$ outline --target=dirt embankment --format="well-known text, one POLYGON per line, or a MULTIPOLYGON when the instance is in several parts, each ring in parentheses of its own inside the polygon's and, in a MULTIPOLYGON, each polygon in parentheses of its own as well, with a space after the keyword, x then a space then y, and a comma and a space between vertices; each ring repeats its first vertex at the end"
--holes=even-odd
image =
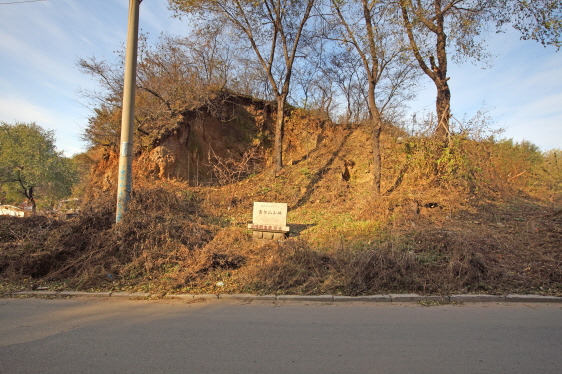
POLYGON ((131 210, 120 225, 114 225, 115 183, 117 159, 114 153, 98 150, 87 204, 77 218, 63 222, 40 217, 20 219, 0 216, 0 280, 9 290, 42 286, 77 289, 138 290, 154 292, 179 292, 326 293, 354 295, 393 292, 414 292, 433 294, 470 292, 562 294, 562 218, 559 193, 542 183, 525 153, 508 145, 456 136, 448 145, 421 137, 409 137, 395 127, 385 126, 382 137, 383 174, 382 185, 383 196, 373 196, 370 128, 338 126, 296 108, 289 114, 284 143, 286 166, 277 176, 268 168, 271 149, 271 110, 264 104, 241 99, 226 105, 219 114, 187 113, 162 136, 153 136, 152 145, 138 150, 135 168, 135 189, 131 210), (282 241, 254 240, 246 227, 251 222, 253 201, 288 202, 289 239, 282 241))
MULTIPOLYGON (((113 226, 113 200, 87 208, 77 219, 62 222, 40 217, 23 218, 0 217, 0 278, 13 289, 46 286, 65 289, 139 290, 153 292, 227 292, 333 294, 357 295, 390 292, 417 292, 425 294, 441 294, 465 292, 561 294, 562 268, 559 243, 562 238, 562 214, 524 200, 504 206, 482 206, 472 212, 458 212, 439 224, 423 213, 408 224, 366 229, 369 221, 359 221, 360 225, 344 222, 326 233, 320 226, 330 220, 289 222, 295 230, 286 241, 254 240, 244 226, 246 222, 235 222, 210 214, 202 205, 207 205, 189 192, 171 191, 158 188, 136 192, 132 210, 120 226, 113 226)), ((322 210, 323 215, 342 222, 342 218, 322 210)))

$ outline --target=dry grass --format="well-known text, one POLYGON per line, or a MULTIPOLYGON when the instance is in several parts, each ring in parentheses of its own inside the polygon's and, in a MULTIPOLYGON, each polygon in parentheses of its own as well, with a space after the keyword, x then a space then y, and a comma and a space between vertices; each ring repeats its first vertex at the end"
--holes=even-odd
POLYGON ((113 216, 110 201, 88 208, 76 221, 58 222, 39 217, 24 219, 2 218, 2 255, 0 259, 1 276, 4 281, 25 283, 26 279, 35 284, 56 284, 60 288, 84 289, 137 290, 156 292, 196 292, 209 293, 250 292, 259 294, 274 293, 335 294, 356 295, 390 292, 416 292, 424 294, 446 294, 456 292, 534 292, 560 295, 562 282, 562 258, 558 244, 562 236, 562 215, 559 210, 546 213, 544 207, 522 200, 515 204, 499 206, 483 205, 473 212, 459 211, 442 226, 418 217, 415 227, 400 226, 381 228, 367 240, 357 239, 357 228, 349 228, 349 232, 341 231, 350 240, 340 240, 333 246, 314 246, 313 234, 281 241, 253 240, 249 232, 242 227, 200 215, 195 198, 178 198, 178 192, 153 189, 137 193, 131 213, 119 227, 112 224, 113 216))
MULTIPOLYGON (((209 241, 212 237, 213 229, 202 222, 201 218, 197 216, 197 203, 191 195, 182 196, 163 189, 156 188, 135 192, 131 205, 131 210, 119 225, 114 225, 114 197, 110 196, 90 202, 76 219, 67 222, 53 224, 53 229, 37 233, 33 228, 27 228, 29 237, 24 246, 25 250, 17 253, 7 250, 2 252, 0 263, 3 277, 10 279, 22 279, 30 277, 44 282, 62 280, 68 280, 68 286, 77 288, 102 287, 118 279, 120 284, 136 283, 142 280, 157 278, 163 270, 183 263, 193 250, 209 241)), ((4 245, 9 248, 14 244, 8 239, 4 245)))
POLYGON ((276 177, 269 170, 220 187, 190 187, 178 181, 150 181, 137 187, 130 211, 120 225, 114 225, 114 195, 91 200, 76 219, 62 223, 37 216, 24 219, 0 217, 0 281, 21 286, 44 284, 61 288, 83 289, 138 290, 157 292, 227 293, 231 292, 333 294, 357 295, 390 292, 416 292, 426 294, 443 294, 463 292, 562 294, 562 214, 559 189, 549 191, 546 183, 540 183, 534 150, 510 144, 455 138, 447 151, 425 138, 409 138, 403 143, 394 143, 392 134, 385 134, 383 191, 392 191, 381 197, 373 197, 370 190, 369 157, 362 129, 335 129, 333 134, 326 133, 323 145, 307 151, 309 157, 295 161, 276 177), (253 240, 245 225, 251 221, 252 201, 281 201, 289 203, 289 224, 292 229, 291 237, 284 241, 253 240), (349 179, 341 178, 347 166, 349 179))

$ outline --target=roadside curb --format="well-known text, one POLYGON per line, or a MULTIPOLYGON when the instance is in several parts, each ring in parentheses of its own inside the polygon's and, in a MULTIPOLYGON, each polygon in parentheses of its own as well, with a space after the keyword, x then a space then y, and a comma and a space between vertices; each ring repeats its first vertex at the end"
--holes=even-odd
POLYGON ((506 295, 473 294, 437 295, 397 294, 359 296, 319 295, 264 295, 242 294, 177 294, 147 293, 135 292, 131 293, 125 292, 94 292, 72 291, 23 291, 9 294, 13 297, 23 296, 34 297, 94 297, 144 299, 163 299, 202 300, 270 301, 279 302, 318 302, 329 303, 352 302, 362 302, 366 303, 377 302, 396 303, 423 302, 446 303, 471 303, 502 302, 517 303, 521 302, 544 303, 562 303, 562 297, 557 296, 527 295, 510 294, 506 295))

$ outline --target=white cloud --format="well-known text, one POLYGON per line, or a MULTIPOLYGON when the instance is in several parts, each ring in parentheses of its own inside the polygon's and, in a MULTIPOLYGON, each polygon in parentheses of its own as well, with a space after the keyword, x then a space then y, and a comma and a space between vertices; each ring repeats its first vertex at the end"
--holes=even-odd
POLYGON ((15 99, 11 97, 0 97, 0 119, 5 122, 32 122, 52 124, 56 122, 57 115, 49 112, 49 110, 30 103, 22 99, 15 99))
MULTIPOLYGON (((121 49, 126 41, 129 0, 98 0, 94 1, 54 0, 2 8, 2 21, 0 25, 0 59, 2 66, 0 73, 0 121, 34 121, 47 128, 55 129, 60 148, 71 154, 82 147, 78 136, 87 122, 88 112, 76 99, 78 88, 91 87, 95 83, 76 68, 76 59, 94 56, 103 59, 114 59, 113 52, 121 49)), ((453 113, 460 119, 465 113, 470 117, 486 103, 492 116, 507 129, 506 136, 519 140, 527 139, 544 148, 562 147, 562 114, 560 108, 562 100, 562 53, 555 53, 552 48, 546 50, 536 43, 519 41, 515 32, 502 35, 491 35, 488 41, 490 52, 499 56, 491 61, 492 67, 486 70, 468 63, 460 66, 450 65, 453 113)), ((172 18, 166 0, 142 1, 140 12, 140 22, 142 30, 150 33, 152 42, 162 32, 181 35, 190 27, 187 22, 172 18)), ((436 91, 433 82, 424 77, 417 101, 412 104, 413 111, 430 112, 434 111, 436 91)))
POLYGON ((39 106, 28 101, 23 98, 17 98, 4 96, 0 98, 0 121, 9 123, 22 122, 27 123, 34 122, 45 129, 54 131, 58 149, 65 152, 66 156, 83 151, 83 145, 80 139, 81 127, 75 124, 76 120, 76 115, 72 113, 68 115, 62 114, 59 110, 48 107, 39 106))

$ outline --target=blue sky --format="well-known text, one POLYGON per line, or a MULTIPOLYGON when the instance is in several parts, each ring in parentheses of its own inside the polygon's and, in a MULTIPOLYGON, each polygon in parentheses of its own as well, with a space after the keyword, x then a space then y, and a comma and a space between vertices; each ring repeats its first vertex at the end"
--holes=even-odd
MULTIPOLYGON (((1 4, 20 0, 0 0, 0 104, 0 120, 6 122, 34 122, 43 127, 54 131, 58 149, 69 155, 83 151, 85 144, 79 140, 91 111, 79 91, 97 88, 95 82, 78 70, 77 59, 91 57, 112 59, 125 42, 129 0, 52 0, 14 4, 1 4)), ((489 40, 490 50, 499 55, 492 60, 492 67, 484 70, 469 63, 450 67, 453 115, 460 120, 466 114, 469 118, 479 109, 486 108, 498 127, 506 128, 503 137, 529 140, 544 149, 562 148, 562 51, 557 53, 553 48, 544 48, 535 42, 519 41, 515 34, 491 35, 489 40)), ((171 18, 166 0, 144 0, 141 5, 140 24, 142 31, 155 38, 162 32, 183 35, 188 27, 187 22, 171 18)), ((418 98, 411 106, 415 112, 433 111, 435 92, 431 82, 422 80, 418 98)))
MULTIPOLYGON (((80 138, 91 112, 87 101, 79 91, 96 88, 96 83, 88 76, 80 72, 76 64, 78 59, 90 57, 113 59, 115 51, 120 50, 126 41, 129 0, 51 0, 28 3, 1 5, 1 3, 20 0, 0 0, 0 85, 0 120, 6 122, 34 122, 47 129, 54 130, 58 149, 64 151, 67 156, 83 151, 85 146, 80 138)), ((185 23, 171 17, 166 0, 144 0, 141 6, 140 29, 155 38, 163 31, 179 35, 187 28, 185 23)))

